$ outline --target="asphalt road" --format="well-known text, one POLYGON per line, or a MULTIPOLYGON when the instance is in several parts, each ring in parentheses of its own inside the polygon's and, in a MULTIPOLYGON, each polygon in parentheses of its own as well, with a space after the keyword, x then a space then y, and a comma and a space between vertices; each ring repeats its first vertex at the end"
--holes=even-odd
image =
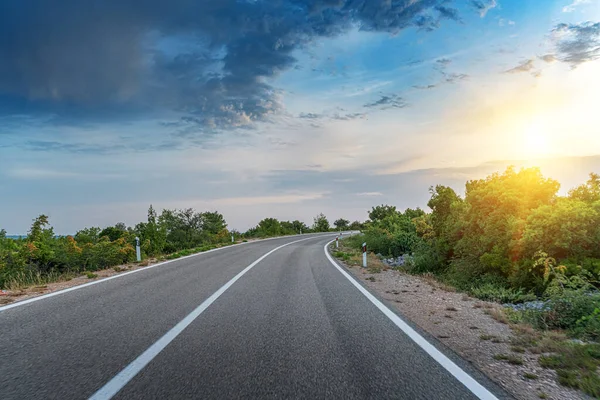
MULTIPOLYGON (((406 334, 330 262, 324 252, 324 246, 333 236, 308 236, 304 235, 245 244, 191 257, 10 309, 0 309, 0 399, 62 399, 111 398, 101 390, 112 389, 118 399, 260 398, 349 399, 379 398, 412 399, 476 399, 476 395, 406 334), (156 348, 158 342, 164 345, 139 368, 140 356, 156 348), (304 239, 276 250, 248 269, 259 258, 282 245, 304 239), (175 338, 172 334, 187 316, 187 324, 175 338), (223 286, 246 269, 245 273, 224 291, 223 286), (132 365, 138 365, 139 373, 125 374, 132 365)), ((454 361, 457 366, 499 398, 508 398, 497 387, 467 364, 430 339, 432 343, 454 361)))

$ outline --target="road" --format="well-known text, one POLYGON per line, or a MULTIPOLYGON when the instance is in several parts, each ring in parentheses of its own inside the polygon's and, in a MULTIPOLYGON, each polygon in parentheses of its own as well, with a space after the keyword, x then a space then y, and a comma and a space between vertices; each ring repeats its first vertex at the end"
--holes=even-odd
POLYGON ((304 235, 249 243, 187 258, 12 308, 0 308, 0 399, 109 399, 190 399, 276 398, 331 399, 393 398, 398 399, 464 399, 508 397, 487 379, 433 340, 428 341, 447 355, 432 357, 406 333, 385 313, 327 258, 323 247, 333 235, 308 236, 304 235))

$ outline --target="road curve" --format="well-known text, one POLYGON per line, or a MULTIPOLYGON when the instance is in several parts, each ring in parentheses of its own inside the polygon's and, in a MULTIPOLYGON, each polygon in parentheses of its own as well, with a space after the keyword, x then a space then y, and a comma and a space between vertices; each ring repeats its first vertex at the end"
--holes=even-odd
MULTIPOLYGON (((108 387, 116 388, 115 399, 264 398, 291 398, 474 399, 478 397, 425 352, 348 280, 326 257, 323 247, 333 235, 304 236, 250 243, 188 258, 20 306, 0 311, 0 399, 65 399, 108 398, 101 393, 108 387), (138 370, 123 380, 123 373, 158 344, 163 343, 138 370)), ((440 348, 456 363, 498 398, 511 398, 453 354, 440 348)))

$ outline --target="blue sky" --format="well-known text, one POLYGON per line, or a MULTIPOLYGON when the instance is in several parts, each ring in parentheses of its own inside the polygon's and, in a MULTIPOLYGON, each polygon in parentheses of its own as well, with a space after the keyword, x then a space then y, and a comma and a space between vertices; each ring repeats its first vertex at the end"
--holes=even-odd
POLYGON ((122 221, 131 225, 144 218, 149 203, 158 208, 190 207, 223 212, 231 228, 246 229, 265 216, 310 221, 320 211, 331 217, 365 220, 370 206, 386 203, 404 207, 426 206, 429 185, 448 184, 461 191, 465 181, 504 169, 508 164, 537 166, 563 183, 563 191, 584 181, 589 172, 600 170, 600 116, 594 111, 600 100, 600 2, 596 0, 454 0, 297 0, 107 1, 94 5, 78 1, 6 0, 0 9, 0 90, 0 227, 13 234, 25 233, 32 219, 40 213, 48 214, 58 233, 72 233, 85 226, 106 226, 122 221))

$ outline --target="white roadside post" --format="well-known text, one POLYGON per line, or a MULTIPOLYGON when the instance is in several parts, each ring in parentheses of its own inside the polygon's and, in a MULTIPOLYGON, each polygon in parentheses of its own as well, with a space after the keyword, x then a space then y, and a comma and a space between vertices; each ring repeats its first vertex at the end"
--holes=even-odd
POLYGON ((232 232, 231 237, 231 242, 234 243, 234 235, 232 232))
POLYGON ((139 263, 141 260, 141 256, 140 241, 139 237, 137 237, 135 238, 136 242, 136 258, 139 263))
POLYGON ((339 237, 340 236, 336 237, 335 241, 336 245, 336 248, 339 248, 339 237))
POLYGON ((363 262, 363 267, 366 268, 367 266, 367 246, 366 242, 362 244, 362 248, 363 262))

